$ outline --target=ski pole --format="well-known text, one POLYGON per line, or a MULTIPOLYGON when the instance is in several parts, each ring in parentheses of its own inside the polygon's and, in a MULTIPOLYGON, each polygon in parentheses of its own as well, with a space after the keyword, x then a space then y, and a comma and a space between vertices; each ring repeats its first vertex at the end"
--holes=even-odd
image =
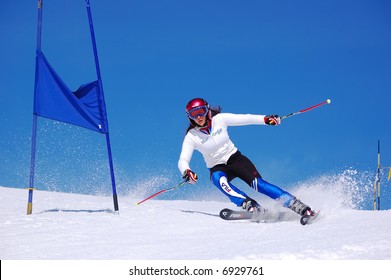
POLYGON ((283 119, 294 116, 295 115, 303 113, 316 108, 326 104, 330 104, 332 100, 328 99, 325 101, 320 103, 304 109, 300 110, 301 111, 291 113, 282 117, 281 119, 283 119))
POLYGON ((167 189, 163 189, 155 193, 148 197, 137 203, 135 204, 138 205, 139 205, 144 202, 154 197, 155 197, 160 194, 164 193, 168 191, 174 190, 178 188, 187 182, 185 179, 184 181, 183 181, 177 185, 173 187, 167 189))

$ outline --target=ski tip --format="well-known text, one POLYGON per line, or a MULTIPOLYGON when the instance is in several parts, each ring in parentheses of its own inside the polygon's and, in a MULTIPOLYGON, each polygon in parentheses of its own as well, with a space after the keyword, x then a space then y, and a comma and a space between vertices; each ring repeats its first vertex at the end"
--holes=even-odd
POLYGON ((229 214, 233 211, 227 208, 225 208, 221 210, 219 215, 221 215, 219 216, 223 219, 228 219, 229 215, 229 214))

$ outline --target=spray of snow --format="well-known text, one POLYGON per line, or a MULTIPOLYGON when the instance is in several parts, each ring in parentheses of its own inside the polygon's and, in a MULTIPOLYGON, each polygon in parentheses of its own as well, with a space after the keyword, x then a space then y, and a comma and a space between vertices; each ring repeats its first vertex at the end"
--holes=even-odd
POLYGON ((298 184, 293 187, 293 192, 296 196, 323 211, 331 213, 346 209, 366 209, 366 203, 371 199, 371 187, 370 174, 367 172, 360 172, 353 169, 349 169, 340 173, 329 175, 323 175, 298 184))

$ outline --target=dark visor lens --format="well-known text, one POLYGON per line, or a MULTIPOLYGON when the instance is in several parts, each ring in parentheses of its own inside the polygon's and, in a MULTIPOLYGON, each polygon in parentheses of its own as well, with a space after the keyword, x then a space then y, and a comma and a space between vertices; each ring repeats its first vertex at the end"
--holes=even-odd
POLYGON ((192 109, 188 112, 189 119, 190 118, 194 120, 198 118, 199 116, 202 117, 206 116, 206 115, 208 112, 208 108, 205 106, 199 106, 201 107, 197 107, 192 109))

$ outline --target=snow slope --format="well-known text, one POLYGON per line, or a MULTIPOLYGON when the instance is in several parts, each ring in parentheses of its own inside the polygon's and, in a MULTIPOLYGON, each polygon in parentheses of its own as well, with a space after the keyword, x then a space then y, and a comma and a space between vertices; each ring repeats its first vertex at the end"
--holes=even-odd
POLYGON ((317 205, 321 211, 318 221, 312 225, 302 226, 297 219, 278 223, 228 222, 217 217, 220 209, 231 206, 229 202, 169 200, 151 200, 139 206, 134 205, 139 200, 129 197, 119 197, 120 214, 113 213, 112 209, 113 205, 111 197, 86 195, 41 191, 34 191, 33 215, 26 216, 27 190, 12 188, 0 187, 0 259, 7 260, 202 260, 391 260, 391 210, 375 211, 354 210, 342 204, 332 192, 317 192, 317 196, 306 191, 307 195, 314 197, 311 203, 317 205))

